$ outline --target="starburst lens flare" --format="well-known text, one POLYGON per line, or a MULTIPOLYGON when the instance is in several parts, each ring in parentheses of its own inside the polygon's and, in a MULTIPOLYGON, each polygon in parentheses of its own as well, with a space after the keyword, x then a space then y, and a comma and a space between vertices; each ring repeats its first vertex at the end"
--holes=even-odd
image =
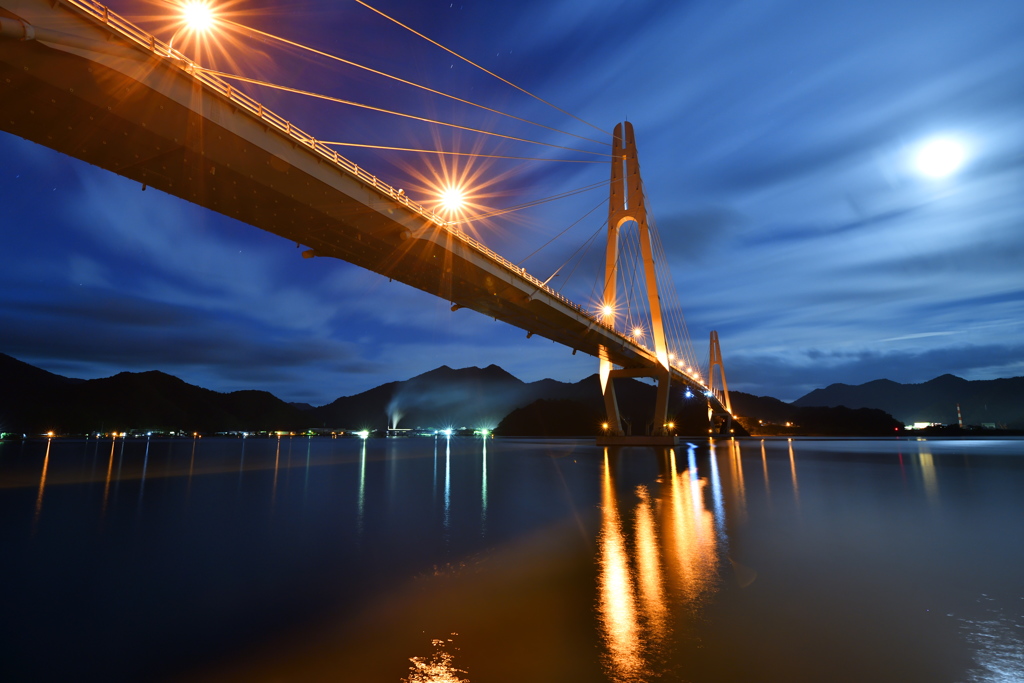
POLYGON ((215 16, 212 8, 208 3, 197 0, 192 0, 182 5, 182 13, 185 24, 190 30, 198 32, 203 32, 212 28, 215 23, 215 16))
POLYGON ((454 214, 459 212, 465 207, 465 194, 461 187, 450 186, 443 189, 440 199, 442 210, 449 214, 454 214))

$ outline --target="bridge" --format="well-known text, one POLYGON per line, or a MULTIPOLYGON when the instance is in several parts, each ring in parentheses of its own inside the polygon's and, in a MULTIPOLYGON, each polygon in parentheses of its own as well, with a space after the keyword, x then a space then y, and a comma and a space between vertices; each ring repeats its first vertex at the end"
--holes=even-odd
POLYGON ((358 165, 161 40, 93 0, 0 0, 0 129, 87 162, 306 246, 303 256, 339 258, 452 302, 452 309, 470 309, 598 358, 608 417, 604 442, 621 443, 624 436, 614 390, 615 377, 652 377, 658 384, 658 398, 648 442, 672 441, 667 415, 670 386, 681 386, 706 397, 710 414, 731 422, 731 408, 716 332, 711 333, 708 371, 700 374, 695 361, 676 360, 664 324, 632 126, 619 124, 613 137, 606 269, 602 310, 589 311, 495 252, 451 222, 358 165), (639 227, 654 349, 631 331, 616 328, 619 229, 629 222, 639 227))

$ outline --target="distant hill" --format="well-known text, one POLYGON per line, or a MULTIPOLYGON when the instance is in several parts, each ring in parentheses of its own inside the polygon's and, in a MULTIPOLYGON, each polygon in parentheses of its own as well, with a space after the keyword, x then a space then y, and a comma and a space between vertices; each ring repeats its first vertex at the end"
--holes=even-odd
MULTIPOLYGON (((191 385, 176 377, 157 371, 137 373, 125 372, 106 378, 82 381, 50 373, 0 353, 0 431, 80 433, 112 430, 197 431, 201 432, 232 431, 302 430, 310 428, 347 429, 381 429, 396 425, 400 427, 495 427, 508 413, 541 399, 579 402, 587 412, 604 411, 597 374, 573 384, 548 379, 526 384, 496 365, 458 369, 442 366, 406 381, 387 383, 356 395, 342 397, 322 407, 287 403, 264 391, 222 393, 191 385)), ((653 405, 654 387, 634 380, 617 381, 616 385, 624 417, 643 429, 653 405)))
POLYGON ((978 425, 990 423, 1012 429, 1024 429, 1024 377, 970 381, 948 374, 920 384, 902 384, 888 380, 877 380, 859 385, 834 384, 822 389, 815 390, 795 401, 793 406, 845 406, 849 408, 876 408, 889 413, 904 423, 925 422, 957 424, 956 405, 960 404, 964 425, 978 425))
POLYGON ((736 416, 748 417, 769 422, 782 423, 792 420, 797 413, 797 407, 793 405, 772 397, 758 396, 739 391, 731 391, 730 395, 733 412, 736 416))
MULTIPOLYGON (((388 427, 494 427, 506 419, 503 430, 509 434, 597 433, 605 412, 597 373, 573 384, 546 379, 526 384, 496 365, 458 369, 443 366, 404 381, 389 382, 359 394, 342 397, 326 405, 289 404, 262 390, 222 393, 195 386, 162 372, 122 373, 102 379, 82 380, 56 375, 0 353, 0 431, 81 433, 98 430, 229 431, 303 430, 310 428, 345 429, 384 429, 388 427)), ((791 404, 734 390, 730 396, 737 422, 753 433, 766 433, 767 424, 814 434, 859 434, 860 424, 871 433, 887 433, 893 426, 889 414, 902 423, 927 422, 956 423, 956 404, 960 403, 965 425, 993 424, 1010 429, 1024 429, 1024 377, 984 381, 968 381, 948 374, 927 382, 906 385, 882 379, 857 386, 837 384, 810 393, 791 404)), ((647 433, 656 393, 653 385, 630 379, 616 381, 617 396, 627 432, 647 433)), ((679 386, 672 393, 670 412, 680 434, 703 434, 707 428, 706 406, 700 398, 685 399, 679 386)))
POLYGON ((157 371, 137 373, 123 372, 111 377, 92 380, 76 380, 49 373, 0 353, 0 430, 38 433, 53 430, 64 433, 134 429, 170 431, 255 431, 277 429, 300 429, 306 422, 302 411, 263 391, 244 391, 221 393, 191 385, 176 377, 157 371))
MULTIPOLYGON (((549 378, 526 384, 495 364, 485 368, 471 367, 458 369, 442 366, 403 382, 392 382, 353 396, 342 397, 329 404, 307 412, 319 428, 382 429, 389 427, 432 427, 448 425, 459 427, 494 427, 513 411, 539 400, 564 400, 580 402, 587 410, 604 409, 597 374, 575 383, 562 383, 549 378)), ((653 405, 654 390, 652 386, 633 380, 616 382, 622 406, 631 406, 625 413, 627 419, 650 419, 635 417, 649 411, 648 404, 653 405)))
POLYGON ((553 436, 557 437, 578 436, 593 436, 597 434, 604 417, 603 411, 596 410, 585 402, 568 399, 539 399, 528 405, 514 410, 505 417, 496 428, 495 433, 500 436, 553 436))

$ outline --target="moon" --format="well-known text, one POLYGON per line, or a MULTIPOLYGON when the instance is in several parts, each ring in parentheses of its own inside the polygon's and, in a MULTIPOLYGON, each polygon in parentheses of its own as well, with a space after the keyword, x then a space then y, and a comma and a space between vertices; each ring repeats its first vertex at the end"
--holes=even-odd
POLYGON ((944 178, 953 174, 962 167, 966 159, 967 153, 965 145, 961 142, 952 138, 936 138, 926 142, 919 148, 915 157, 915 167, 921 174, 931 178, 944 178))

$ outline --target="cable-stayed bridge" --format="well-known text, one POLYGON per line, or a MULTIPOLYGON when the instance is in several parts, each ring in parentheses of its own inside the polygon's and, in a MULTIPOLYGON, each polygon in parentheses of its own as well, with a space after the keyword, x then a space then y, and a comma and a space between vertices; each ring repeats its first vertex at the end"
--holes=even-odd
POLYGON ((613 137, 606 267, 598 310, 587 310, 469 235, 456 223, 417 202, 272 111, 224 79, 102 5, 88 0, 0 0, 0 128, 107 170, 305 245, 303 255, 340 258, 452 302, 453 309, 467 308, 599 358, 609 418, 606 433, 613 438, 623 433, 614 394, 614 377, 651 377, 659 384, 658 405, 650 427, 653 437, 671 433, 667 417, 669 386, 677 385, 707 397, 710 413, 730 418, 729 398, 716 333, 711 334, 707 368, 699 369, 677 302, 665 294, 667 262, 657 259, 657 235, 647 214, 631 125, 617 126, 613 137), (632 227, 633 242, 623 242, 623 234, 632 227), (632 271, 623 259, 633 249, 632 271))

